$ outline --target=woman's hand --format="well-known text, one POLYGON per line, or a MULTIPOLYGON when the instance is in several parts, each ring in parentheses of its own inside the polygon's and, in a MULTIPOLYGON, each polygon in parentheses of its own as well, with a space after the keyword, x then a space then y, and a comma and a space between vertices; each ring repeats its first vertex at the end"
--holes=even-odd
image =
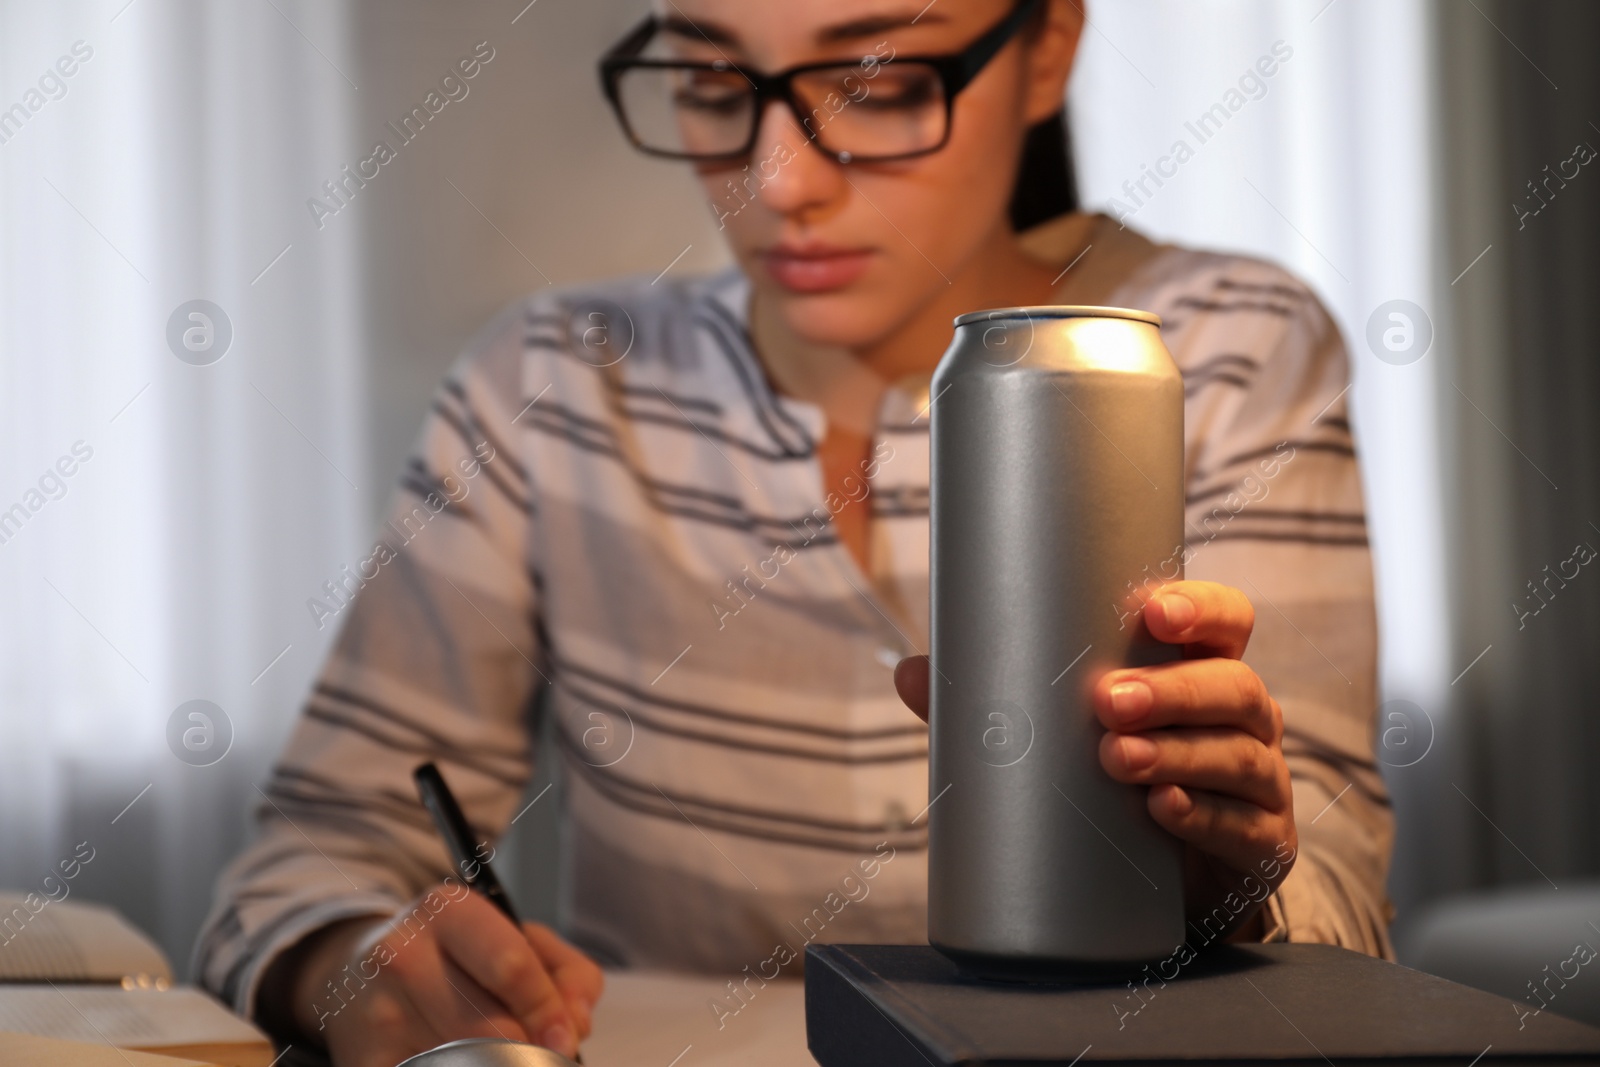
POLYGON ((1253 629, 1254 607, 1240 590, 1211 582, 1184 581, 1167 584, 1143 607, 1143 622, 1157 641, 1184 646, 1184 658, 1160 665, 1108 671, 1092 689, 1095 712, 1107 730, 1100 744, 1100 764, 1118 781, 1151 786, 1146 804, 1155 822, 1186 842, 1185 883, 1187 912, 1197 922, 1221 906, 1233 929, 1245 929, 1258 913, 1258 906, 1242 907, 1247 898, 1261 899, 1285 877, 1298 849, 1289 772, 1282 753, 1282 711, 1255 672, 1240 660, 1253 629), (1224 904, 1231 892, 1241 907, 1224 904))
MULTIPOLYGON (((1168 583, 1142 607, 1144 624, 1155 639, 1184 647, 1184 658, 1159 665, 1107 671, 1092 687, 1093 707, 1106 732, 1099 747, 1100 763, 1117 781, 1149 786, 1147 804, 1154 821, 1185 842, 1185 897, 1188 916, 1197 923, 1219 910, 1229 921, 1226 933, 1258 934, 1259 902, 1286 876, 1298 849, 1289 772, 1281 750, 1282 711, 1253 670, 1240 661, 1253 628, 1254 610, 1246 595, 1234 588, 1201 580, 1168 583)), ((895 671, 896 690, 914 712, 927 719, 927 658, 902 659, 895 671)))
POLYGON ((387 1067, 446 1042, 469 1037, 500 1037, 547 1046, 571 1058, 590 1031, 592 1010, 604 983, 598 966, 544 925, 525 922, 520 930, 487 899, 453 880, 422 895, 393 919, 359 919, 340 923, 314 936, 295 969, 293 1014, 301 1032, 324 1040, 336 1067, 387 1067))

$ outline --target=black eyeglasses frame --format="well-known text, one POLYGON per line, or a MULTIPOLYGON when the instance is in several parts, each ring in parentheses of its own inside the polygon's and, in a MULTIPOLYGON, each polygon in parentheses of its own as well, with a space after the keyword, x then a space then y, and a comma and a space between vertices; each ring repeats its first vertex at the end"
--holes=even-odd
POLYGON ((1043 0, 1021 0, 1006 17, 957 54, 896 56, 885 61, 872 54, 853 61, 832 61, 799 65, 771 74, 741 68, 727 60, 700 62, 638 58, 662 26, 653 12, 605 53, 598 65, 604 94, 627 138, 637 150, 652 156, 690 162, 731 162, 749 157, 760 131, 761 118, 770 102, 781 101, 788 107, 816 150, 842 164, 857 162, 888 162, 914 158, 937 152, 947 144, 952 133, 954 100, 1020 30, 1043 0), (820 70, 852 67, 870 61, 881 64, 918 63, 933 68, 942 83, 945 110, 943 135, 937 144, 907 153, 866 156, 846 151, 836 152, 823 145, 791 88, 795 77, 820 70), (739 73, 751 84, 754 94, 754 109, 748 139, 739 149, 717 154, 684 153, 646 145, 630 125, 620 97, 620 81, 627 71, 640 68, 739 73))

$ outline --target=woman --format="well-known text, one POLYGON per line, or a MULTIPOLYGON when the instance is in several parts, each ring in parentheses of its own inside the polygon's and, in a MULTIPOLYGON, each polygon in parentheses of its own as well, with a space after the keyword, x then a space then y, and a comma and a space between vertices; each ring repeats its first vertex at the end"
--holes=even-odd
POLYGON ((919 941, 925 937, 926 728, 900 702, 926 713, 926 664, 928 379, 961 312, 1030 303, 1114 304, 1155 310, 1185 378, 1190 574, 1143 609, 1153 635, 1186 648, 1185 659, 1096 681, 1106 773, 1145 786, 1154 820, 1187 843, 1186 894, 1195 943, 1222 938, 1328 941, 1387 955, 1383 885, 1392 825, 1372 750, 1374 615, 1359 485, 1344 404, 1348 368, 1335 326, 1302 283, 1264 263, 1155 245, 1101 216, 1070 212, 1018 234, 1009 216, 1026 135, 1058 113, 1084 19, 1073 0, 816 0, 805 5, 673 0, 607 57, 607 91, 636 146, 693 162, 739 266, 708 280, 642 279, 531 297, 503 313, 472 344, 440 392, 382 538, 351 580, 340 639, 266 792, 261 839, 228 871, 197 953, 205 982, 287 1039, 327 1044, 338 1064, 386 1064, 458 1036, 508 1034, 570 1052, 588 1031, 602 963, 698 969, 735 977, 795 970, 806 940, 919 941), (552 715, 563 765, 563 939, 541 925, 516 928, 460 881, 410 786, 413 765, 438 760, 480 831, 498 836, 515 816, 529 775, 533 708, 552 715))

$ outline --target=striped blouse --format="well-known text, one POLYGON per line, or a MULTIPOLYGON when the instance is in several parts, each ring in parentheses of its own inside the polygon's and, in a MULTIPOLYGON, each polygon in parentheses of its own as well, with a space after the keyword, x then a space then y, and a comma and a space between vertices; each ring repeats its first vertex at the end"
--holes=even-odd
MULTIPOLYGON (((195 952, 200 981, 248 1015, 270 960, 316 927, 344 917, 389 913, 451 872, 451 863, 409 780, 416 763, 437 760, 481 834, 498 837, 521 806, 542 724, 560 752, 560 928, 601 963, 743 975, 795 970, 807 941, 925 941, 927 731, 894 694, 893 664, 928 645, 928 376, 890 382, 879 407, 870 462, 853 489, 824 487, 815 448, 825 432, 821 408, 774 391, 745 331, 749 281, 734 270, 683 282, 632 280, 539 293, 505 310, 472 341, 439 391, 372 550, 309 609, 340 635, 264 792, 257 839, 225 872, 195 952), (829 519, 845 507, 870 507, 868 569, 836 538, 829 519)), ((1301 842, 1298 864, 1267 903, 1271 938, 1335 943, 1388 956, 1385 875, 1392 838, 1391 808, 1374 758, 1376 620, 1361 490, 1346 407, 1348 362, 1337 328, 1313 294, 1286 271, 1255 260, 1155 244, 1099 215, 1086 253, 1061 281, 1058 301, 1154 310, 1185 380, 1188 575, 1242 588, 1258 609, 1247 658, 1281 704, 1301 842)), ((1062 268, 1074 252, 1059 220, 1023 235, 1029 254, 1062 268)))

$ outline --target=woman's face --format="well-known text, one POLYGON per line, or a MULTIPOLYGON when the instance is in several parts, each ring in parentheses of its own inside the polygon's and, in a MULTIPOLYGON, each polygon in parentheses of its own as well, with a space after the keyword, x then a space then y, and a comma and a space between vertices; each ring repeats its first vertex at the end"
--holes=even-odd
MULTIPOLYGON (((903 161, 842 164, 815 149, 787 106, 771 103, 759 119, 756 143, 746 160, 695 166, 733 252, 755 286, 760 300, 805 340, 855 349, 869 347, 889 336, 948 287, 971 277, 999 241, 1010 240, 1007 209, 1027 126, 1059 109, 1076 34, 1071 17, 1052 10, 1044 32, 1015 36, 955 99, 948 142, 936 152, 903 161)), ((875 62, 887 61, 883 74, 894 74, 893 57, 954 54, 962 50, 1012 12, 1014 0, 670 0, 661 11, 666 45, 686 59, 730 61, 739 67, 770 73, 803 64, 876 58, 813 118, 813 125, 849 120, 841 110, 873 107, 875 62)))

